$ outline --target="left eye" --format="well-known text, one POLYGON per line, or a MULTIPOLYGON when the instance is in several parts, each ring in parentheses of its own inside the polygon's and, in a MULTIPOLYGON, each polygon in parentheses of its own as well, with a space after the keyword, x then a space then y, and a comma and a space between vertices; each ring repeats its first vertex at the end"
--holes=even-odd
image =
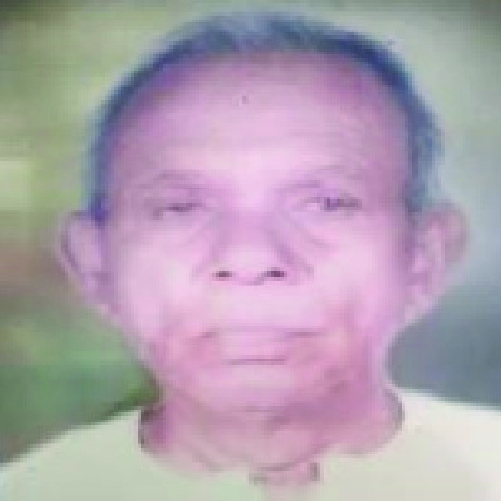
POLYGON ((319 196, 307 200, 306 205, 314 204, 316 206, 320 206, 321 210, 328 212, 335 211, 341 209, 353 209, 359 207, 359 202, 355 199, 350 197, 340 196, 342 197, 328 196, 319 196))

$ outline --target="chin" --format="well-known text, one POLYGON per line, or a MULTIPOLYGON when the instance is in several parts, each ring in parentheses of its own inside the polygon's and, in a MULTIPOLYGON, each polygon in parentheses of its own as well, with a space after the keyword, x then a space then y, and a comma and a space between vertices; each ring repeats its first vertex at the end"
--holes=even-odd
POLYGON ((300 417, 310 419, 318 415, 327 400, 331 402, 336 400, 341 404, 347 394, 339 387, 333 394, 329 388, 318 386, 312 390, 304 387, 294 386, 284 388, 271 385, 267 387, 256 387, 244 385, 227 388, 223 391, 217 387, 210 388, 206 383, 202 388, 194 389, 192 394, 199 403, 224 417, 235 417, 248 419, 252 421, 263 421, 268 420, 283 424, 288 421, 300 417))
POLYGON ((349 374, 345 372, 336 372, 326 368, 316 371, 309 367, 300 369, 284 364, 252 364, 230 365, 218 364, 211 367, 189 367, 170 373, 177 374, 175 378, 162 378, 167 396, 171 389, 210 411, 219 413, 222 417, 237 414, 252 417, 279 415, 286 416, 310 414, 310 418, 324 410, 326 402, 342 407, 346 399, 352 400, 351 395, 354 385, 349 374))
POLYGON ((198 389, 193 392, 197 400, 203 402, 206 406, 215 410, 240 413, 249 413, 251 414, 268 412, 273 413, 290 407, 298 397, 297 392, 292 389, 285 390, 274 387, 264 388, 259 388, 243 386, 232 388, 231 391, 215 387, 211 388, 204 384, 202 392, 198 389))

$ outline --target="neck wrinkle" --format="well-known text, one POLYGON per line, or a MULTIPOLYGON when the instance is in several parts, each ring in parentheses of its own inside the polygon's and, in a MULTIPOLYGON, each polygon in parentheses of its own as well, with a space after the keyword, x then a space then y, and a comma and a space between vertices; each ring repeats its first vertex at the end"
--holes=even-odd
POLYGON ((295 472, 313 471, 316 460, 329 453, 352 454, 365 454, 376 450, 393 439, 400 429, 404 418, 403 410, 398 396, 392 388, 382 387, 376 394, 376 398, 370 401, 360 412, 361 416, 342 425, 328 416, 314 422, 290 422, 283 430, 279 428, 273 437, 260 437, 268 452, 276 439, 276 446, 280 446, 280 433, 295 435, 302 432, 305 439, 299 448, 303 449, 292 462, 285 461, 264 465, 252 457, 244 442, 238 439, 243 436, 242 431, 236 428, 229 434, 226 426, 222 426, 220 420, 208 413, 200 420, 203 411, 195 404, 188 402, 177 402, 175 396, 167 402, 163 401, 142 410, 139 426, 139 441, 144 451, 153 455, 176 469, 206 474, 237 467, 249 469, 251 481, 264 477, 266 484, 294 483, 295 472), (292 474, 285 474, 288 469, 292 474))

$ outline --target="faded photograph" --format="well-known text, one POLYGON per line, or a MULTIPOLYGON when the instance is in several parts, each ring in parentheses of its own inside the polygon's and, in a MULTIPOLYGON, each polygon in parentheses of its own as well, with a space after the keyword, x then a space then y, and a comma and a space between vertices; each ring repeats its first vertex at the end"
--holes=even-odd
POLYGON ((94 4, 84 7, 60 1, 44 9, 4 8, 6 79, 0 97, 5 104, 0 176, 3 180, 1 318, 0 494, 10 501, 96 499, 200 501, 204 500, 323 501, 340 499, 493 501, 501 498, 501 345, 499 339, 499 234, 499 182, 495 76, 498 36, 487 5, 421 12, 415 5, 317 4, 307 8, 288 4, 216 5, 192 8, 154 1, 94 4), (60 48, 58 33, 74 50, 60 48))

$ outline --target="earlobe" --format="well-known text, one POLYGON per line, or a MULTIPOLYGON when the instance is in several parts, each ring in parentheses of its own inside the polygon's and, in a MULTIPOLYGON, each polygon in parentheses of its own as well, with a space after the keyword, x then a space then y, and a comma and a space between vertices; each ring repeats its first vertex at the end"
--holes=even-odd
POLYGON ((441 207, 437 212, 436 217, 440 228, 443 235, 444 245, 445 260, 448 264, 449 269, 454 265, 462 260, 467 250, 469 239, 469 227, 464 213, 457 208, 450 204, 441 207))
POLYGON ((445 291, 450 282, 451 274, 455 266, 464 255, 467 246, 468 236, 468 227, 464 216, 460 210, 450 204, 445 204, 423 212, 415 223, 413 231, 412 257, 410 265, 408 286, 409 290, 406 317, 406 324, 411 323, 424 315, 433 308, 439 298, 445 291))
POLYGON ((83 296, 86 302, 96 308, 102 313, 107 313, 107 301, 105 289, 106 272, 102 252, 100 229, 89 216, 81 212, 73 212, 66 216, 59 225, 56 244, 56 256, 70 281, 74 283, 83 296))

